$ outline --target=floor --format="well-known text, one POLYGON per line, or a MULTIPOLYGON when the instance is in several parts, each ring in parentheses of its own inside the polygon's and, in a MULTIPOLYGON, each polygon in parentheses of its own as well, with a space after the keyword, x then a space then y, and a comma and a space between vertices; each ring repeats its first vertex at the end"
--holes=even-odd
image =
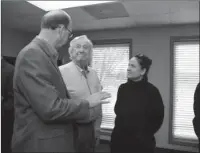
MULTIPOLYGON (((101 152, 107 153, 111 152, 110 151, 109 145, 107 144, 101 144, 96 148, 96 152, 100 152, 103 153, 101 152)), ((167 149, 157 148, 155 153, 192 153, 190 152, 182 152, 184 151, 171 150, 167 149)))

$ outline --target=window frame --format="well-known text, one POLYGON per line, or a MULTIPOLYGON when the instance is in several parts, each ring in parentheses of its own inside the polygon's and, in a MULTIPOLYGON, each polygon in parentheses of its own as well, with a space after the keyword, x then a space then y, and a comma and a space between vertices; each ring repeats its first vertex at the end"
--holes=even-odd
POLYGON ((129 60, 132 56, 132 39, 104 39, 100 40, 92 40, 93 46, 98 45, 102 45, 117 44, 127 44, 125 43, 129 44, 129 60))
MULTIPOLYGON (((103 39, 99 40, 92 40, 93 45, 95 48, 95 45, 103 45, 101 46, 105 45, 120 44, 129 44, 129 59, 131 59, 132 55, 132 39, 103 39)), ((111 135, 113 129, 101 129, 100 132, 101 134, 100 135, 112 136, 111 135)))
MULTIPOLYGON (((173 114, 174 106, 174 96, 173 98, 174 82, 173 78, 174 72, 174 44, 177 42, 193 42, 198 41, 200 40, 198 35, 194 35, 196 36, 171 36, 170 39, 170 92, 169 90, 170 96, 169 114, 169 144, 179 145, 184 146, 198 147, 198 141, 189 140, 174 138, 173 135, 173 129, 174 119, 173 121, 174 113, 173 114)), ((200 78, 200 73, 199 76, 200 78)))

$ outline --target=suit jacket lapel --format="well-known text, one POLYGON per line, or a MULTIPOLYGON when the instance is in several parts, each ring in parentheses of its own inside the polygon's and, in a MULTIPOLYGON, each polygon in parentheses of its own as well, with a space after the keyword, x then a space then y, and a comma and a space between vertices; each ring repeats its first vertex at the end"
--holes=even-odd
POLYGON ((51 62, 58 72, 57 66, 57 62, 54 58, 53 60, 53 54, 50 53, 50 52, 52 49, 42 40, 38 38, 35 38, 33 41, 37 43, 40 47, 50 59, 51 61, 51 62))

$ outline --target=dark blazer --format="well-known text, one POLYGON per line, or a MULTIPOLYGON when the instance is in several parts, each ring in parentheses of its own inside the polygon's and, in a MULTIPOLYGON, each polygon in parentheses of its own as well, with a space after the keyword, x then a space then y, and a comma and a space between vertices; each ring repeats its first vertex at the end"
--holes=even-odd
POLYGON ((13 127, 14 117, 14 110, 13 105, 14 101, 13 96, 13 80, 14 70, 14 66, 8 63, 8 62, 3 59, 1 61, 1 94, 2 98, 1 109, 2 113, 1 111, 1 130, 2 136, 1 136, 3 141, 2 142, 2 152, 11 152, 11 143, 13 127))
POLYGON ((57 65, 57 51, 45 41, 36 37, 36 38, 23 49, 19 53, 16 61, 13 86, 14 90, 14 99, 15 113, 14 130, 12 142, 12 148, 13 152, 74 152, 73 135, 73 123, 78 120, 89 120, 89 103, 84 100, 78 100, 74 101, 69 99, 69 95, 57 65))
POLYGON ((199 82, 196 88, 194 95, 194 106, 193 104, 194 109, 194 113, 195 117, 194 116, 193 122, 194 130, 198 138, 200 139, 200 82, 199 82))
POLYGON ((3 58, 1 61, 1 94, 3 101, 3 106, 4 104, 7 106, 2 108, 4 109, 2 110, 6 109, 5 110, 9 109, 10 111, 13 107, 13 80, 14 70, 14 66, 10 64, 6 61, 3 58), (8 103, 8 107, 6 104, 5 103, 8 103))

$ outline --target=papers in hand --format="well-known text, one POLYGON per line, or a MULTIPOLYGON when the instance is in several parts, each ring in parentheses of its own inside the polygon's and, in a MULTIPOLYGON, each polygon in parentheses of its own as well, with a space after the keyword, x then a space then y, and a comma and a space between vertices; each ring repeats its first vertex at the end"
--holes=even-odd
POLYGON ((93 94, 86 98, 86 99, 89 103, 90 107, 94 107, 100 104, 110 103, 108 102, 110 101, 106 101, 106 99, 111 97, 111 94, 110 93, 101 91, 102 92, 98 92, 93 94))
POLYGON ((110 101, 106 101, 104 100, 100 102, 102 103, 100 104, 106 104, 110 103, 110 101))
POLYGON ((111 97, 111 94, 107 92, 103 91, 99 93, 101 94, 101 100, 104 100, 111 97))
POLYGON ((111 94, 107 92, 103 91, 105 92, 101 92, 102 96, 101 100, 101 104, 105 104, 110 103, 110 99, 109 101, 108 98, 111 98, 111 94))

